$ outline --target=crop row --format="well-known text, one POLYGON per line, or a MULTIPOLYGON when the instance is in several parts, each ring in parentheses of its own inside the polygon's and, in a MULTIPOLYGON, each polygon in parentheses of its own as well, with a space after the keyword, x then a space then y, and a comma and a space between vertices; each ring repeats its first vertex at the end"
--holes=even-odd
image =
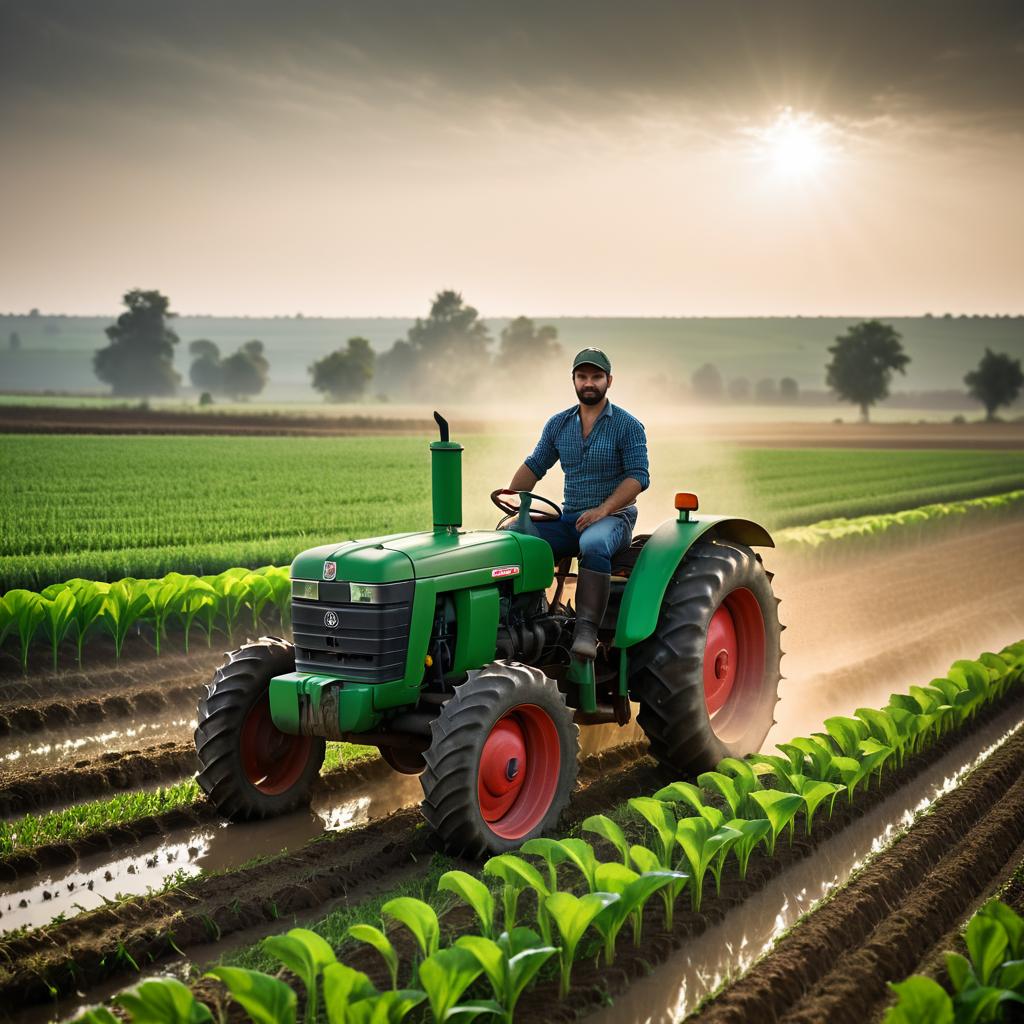
MULTIPOLYGON (((820 810, 830 816, 840 793, 852 802, 857 786, 865 787, 962 724, 1024 679, 1023 640, 997 654, 985 653, 976 661, 956 661, 946 677, 892 696, 887 707, 827 719, 825 730, 778 745, 778 754, 725 759, 694 782, 676 782, 647 797, 629 799, 628 807, 646 826, 641 843, 631 842, 622 827, 607 815, 593 815, 581 826, 616 854, 612 860, 600 860, 595 846, 581 838, 537 838, 524 843, 518 853, 493 856, 482 869, 493 886, 462 870, 446 872, 438 888, 452 893, 472 911, 477 926, 442 949, 440 920, 429 903, 401 896, 382 905, 383 918, 409 931, 417 954, 405 968, 385 927, 363 922, 350 926, 349 937, 374 949, 385 966, 391 987, 379 992, 366 974, 338 961, 334 949, 316 933, 301 928, 263 940, 263 948, 301 981, 306 1024, 317 1021, 322 1003, 328 1022, 399 1021, 424 1002, 435 1022, 487 1013, 511 1023, 519 997, 550 960, 556 964, 561 997, 570 992, 574 963, 595 951, 611 965, 624 932, 639 944, 647 901, 660 896, 665 930, 671 930, 674 905, 685 890, 697 911, 709 875, 718 890, 728 857, 734 858, 742 879, 757 847, 772 857, 780 837, 795 830, 798 814, 809 833, 820 810)), ((291 1024, 297 1017, 300 995, 284 978, 236 966, 219 966, 209 971, 254 1020, 291 1024)), ((187 987, 172 979, 147 981, 115 998, 132 1020, 161 1022, 213 1020, 187 987)), ((111 1024, 112 1016, 103 1008, 86 1012, 79 1020, 111 1024)))
POLYGON ((1011 492, 954 502, 943 502, 896 512, 853 518, 838 518, 781 530, 775 538, 780 545, 804 550, 833 552, 855 547, 860 550, 888 539, 897 532, 901 541, 925 535, 931 536, 944 529, 960 527, 1000 517, 1019 515, 1024 511, 1024 489, 1011 492))
MULTIPOLYGON (((184 628, 184 647, 188 651, 189 631, 196 622, 202 627, 209 644, 215 627, 231 636, 248 610, 254 631, 267 612, 276 613, 282 625, 287 625, 289 613, 288 567, 265 566, 259 569, 231 568, 215 576, 200 577, 173 572, 158 580, 141 580, 129 577, 111 584, 79 579, 49 586, 42 591, 13 590, 0 597, 0 648, 9 634, 18 638, 22 667, 27 670, 28 651, 33 642, 49 642, 56 670, 59 649, 68 636, 75 640, 79 667, 82 661, 82 649, 88 635, 108 633, 113 638, 117 658, 130 629, 143 621, 153 628, 157 655, 169 620, 184 628)), ((780 531, 776 538, 781 546, 819 553, 869 545, 898 533, 901 539, 963 523, 1024 512, 1024 489, 998 495, 852 519, 838 519, 780 531)))
POLYGON ((198 624, 210 645, 214 628, 221 628, 231 638, 244 621, 258 631, 260 622, 272 615, 285 624, 289 621, 291 590, 289 567, 266 566, 258 569, 232 568, 217 575, 200 577, 171 573, 161 579, 147 580, 128 578, 112 583, 76 579, 51 585, 39 593, 25 590, 12 590, 0 597, 0 646, 10 633, 18 638, 22 668, 26 670, 30 645, 38 639, 50 643, 55 671, 60 647, 69 636, 75 641, 78 663, 81 667, 83 645, 92 634, 107 633, 113 641, 117 659, 130 630, 143 622, 151 626, 157 655, 170 623, 180 625, 184 636, 184 650, 188 652, 190 631, 198 624))
POLYGON ((897 994, 898 1001, 886 1014, 883 1024, 972 1024, 976 1022, 1001 1020, 1011 1005, 1024 1006, 1024 918, 999 900, 991 900, 978 910, 962 934, 969 956, 954 952, 945 953, 945 965, 952 992, 948 992, 936 981, 926 976, 914 975, 899 983, 890 983, 889 987, 897 994))
MULTIPOLYGON (((122 576, 157 577, 172 570, 204 575, 237 565, 282 564, 307 547, 349 537, 377 536, 422 527, 430 522, 429 461, 421 438, 324 438, 9 436, 4 438, 4 473, 0 475, 0 589, 37 589, 74 576, 112 581, 122 576)), ((670 515, 673 490, 696 490, 706 510, 752 517, 774 529, 835 517, 887 512, 944 500, 960 500, 1024 487, 1024 452, 998 452, 721 449, 710 453, 691 440, 652 437, 650 451, 655 486, 644 507, 654 523, 670 515), (650 504, 661 491, 664 511, 650 504)), ((506 480, 535 440, 534 436, 464 436, 465 516, 470 527, 490 527, 497 516, 486 495, 506 480)), ((556 498, 559 483, 552 477, 540 488, 556 498)))

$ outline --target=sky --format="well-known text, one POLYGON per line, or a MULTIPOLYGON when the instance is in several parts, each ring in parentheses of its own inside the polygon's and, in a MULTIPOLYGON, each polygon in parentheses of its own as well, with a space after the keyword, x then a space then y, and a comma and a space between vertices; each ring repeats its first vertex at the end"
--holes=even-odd
POLYGON ((1007 0, 863 2, 756 0, 509 3, 381 0, 371 3, 248 0, 0 1, 0 310, 109 314, 129 287, 159 288, 181 314, 357 316, 424 315, 435 291, 454 287, 485 315, 750 316, 1024 312, 1024 4, 1007 0))

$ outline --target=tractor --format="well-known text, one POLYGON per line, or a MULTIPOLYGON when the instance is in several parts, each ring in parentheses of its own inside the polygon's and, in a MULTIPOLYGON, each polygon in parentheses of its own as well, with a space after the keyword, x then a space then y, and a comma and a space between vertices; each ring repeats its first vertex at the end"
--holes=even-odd
POLYGON ((772 725, 780 675, 780 628, 771 578, 753 546, 774 546, 768 531, 750 520, 699 514, 696 495, 676 494, 676 513, 650 534, 638 535, 613 563, 611 593, 594 660, 572 657, 571 559, 555 565, 551 547, 537 535, 536 521, 561 515, 557 504, 534 493, 496 491, 490 496, 504 516, 494 531, 462 530, 462 445, 449 439, 448 423, 435 412, 441 438, 430 443, 433 524, 430 530, 329 544, 301 552, 291 564, 292 641, 268 636, 239 647, 215 673, 199 705, 195 742, 200 765, 197 781, 222 814, 233 820, 261 819, 289 811, 307 801, 330 739, 376 746, 393 770, 421 776, 423 816, 445 851, 470 858, 507 851, 555 826, 576 784, 580 725, 629 722, 634 704, 653 756, 673 778, 712 769, 722 758, 756 752, 772 725))

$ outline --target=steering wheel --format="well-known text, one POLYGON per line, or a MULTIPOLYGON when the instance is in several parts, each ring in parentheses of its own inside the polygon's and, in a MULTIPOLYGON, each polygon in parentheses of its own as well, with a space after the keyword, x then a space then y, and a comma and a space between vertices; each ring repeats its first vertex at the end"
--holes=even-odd
POLYGON ((535 522, 558 521, 562 515, 562 508, 554 502, 540 495, 530 492, 523 492, 507 489, 499 489, 492 492, 490 497, 495 506, 509 517, 515 517, 519 515, 520 509, 519 503, 514 505, 509 501, 503 498, 502 495, 517 495, 524 494, 529 496, 531 500, 530 519, 535 522), (535 503, 541 503, 547 506, 551 510, 534 508, 535 503))

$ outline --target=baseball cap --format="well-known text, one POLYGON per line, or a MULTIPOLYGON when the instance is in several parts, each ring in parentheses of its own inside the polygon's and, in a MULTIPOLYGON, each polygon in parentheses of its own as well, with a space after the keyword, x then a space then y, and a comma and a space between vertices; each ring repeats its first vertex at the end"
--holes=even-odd
POLYGON ((603 351, 593 348, 586 348, 577 353, 574 359, 572 367, 573 371, 581 365, 587 364, 596 366, 609 374, 611 373, 611 366, 610 361, 603 351))

